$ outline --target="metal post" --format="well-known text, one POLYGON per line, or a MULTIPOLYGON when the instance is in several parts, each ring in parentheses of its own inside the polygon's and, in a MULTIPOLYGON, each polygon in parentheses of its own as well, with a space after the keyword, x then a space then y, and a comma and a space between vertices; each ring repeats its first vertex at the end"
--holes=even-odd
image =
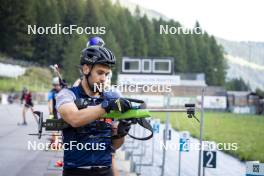
MULTIPOLYGON (((143 152, 144 148, 144 142, 143 141, 139 141, 141 142, 141 150, 140 161, 139 165, 140 164, 139 169, 139 173, 141 176, 142 163, 143 155, 146 153, 143 152)), ((144 133, 143 129, 142 131, 141 129, 142 133, 144 133)))
POLYGON ((154 155, 155 153, 154 148, 155 144, 154 146, 155 142, 154 144, 155 141, 154 140, 155 136, 153 136, 152 139, 152 154, 151 165, 154 165, 154 155))
POLYGON ((203 176, 205 176, 205 167, 203 167, 203 176))
MULTIPOLYGON (((131 161, 134 162, 133 159, 134 161, 133 155, 134 153, 134 149, 132 149, 131 154, 131 161)), ((135 125, 133 125, 133 135, 135 135, 135 125)), ((135 140, 133 138, 132 140, 132 146, 134 146, 134 144, 135 140)))
POLYGON ((201 164, 202 160, 202 148, 203 132, 203 126, 204 110, 204 98, 205 88, 202 88, 201 104, 201 110, 200 119, 201 117, 200 122, 200 147, 199 154, 198 169, 198 176, 201 176, 201 166, 202 162, 201 164))
MULTIPOLYGON (((163 140, 164 145, 163 150, 162 165, 161 176, 164 176, 165 167, 166 151, 166 145, 168 133, 169 123, 169 112, 166 112, 166 120, 164 133, 163 140)), ((167 95, 167 105, 166 103, 167 109, 169 109, 170 103, 169 95, 167 95)))
POLYGON ((178 165, 179 163, 178 168, 178 176, 182 175, 181 174, 181 151, 179 149, 179 161, 178 165))

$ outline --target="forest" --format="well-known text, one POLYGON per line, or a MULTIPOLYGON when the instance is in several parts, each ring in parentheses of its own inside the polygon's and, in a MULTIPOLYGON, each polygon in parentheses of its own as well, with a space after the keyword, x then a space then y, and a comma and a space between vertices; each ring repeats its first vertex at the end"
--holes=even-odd
MULTIPOLYGON (((23 60, 37 63, 43 66, 48 66, 56 63, 61 65, 64 74, 67 75, 67 80, 72 81, 76 79, 79 75, 78 68, 81 50, 86 47, 86 43, 88 38, 94 35, 100 36, 105 40, 106 46, 112 50, 116 56, 118 65, 123 56, 142 58, 147 57, 174 57, 174 73, 206 73, 206 83, 209 85, 225 85, 226 65, 224 59, 222 47, 216 43, 215 37, 208 34, 204 28, 205 32, 197 34, 191 32, 187 34, 179 33, 171 35, 160 35, 160 25, 167 25, 177 27, 182 27, 181 23, 174 20, 150 19, 137 8, 133 14, 127 9, 121 6, 119 2, 113 3, 109 0, 37 0, 0 0, 0 51, 1 55, 7 56, 19 60, 23 60), (95 32, 79 34, 75 32, 70 35, 60 34, 55 35, 50 33, 46 34, 28 34, 28 25, 46 27, 57 25, 64 27, 75 25, 83 27, 102 27, 106 30, 104 34, 99 34, 95 32)), ((197 21, 189 31, 202 28, 197 21)), ((114 67, 114 79, 116 79, 118 67, 114 67)))

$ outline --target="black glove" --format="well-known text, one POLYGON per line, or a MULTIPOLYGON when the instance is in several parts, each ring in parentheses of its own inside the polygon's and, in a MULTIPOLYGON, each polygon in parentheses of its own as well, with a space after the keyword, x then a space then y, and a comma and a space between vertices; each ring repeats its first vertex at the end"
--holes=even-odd
POLYGON ((131 109, 132 107, 131 102, 124 98, 120 98, 116 99, 105 99, 102 103, 102 109, 103 107, 108 114, 111 110, 115 110, 120 112, 123 113, 131 109))
POLYGON ((119 137, 123 137, 127 135, 131 127, 131 123, 130 122, 125 120, 121 120, 118 125, 117 130, 117 136, 119 137))

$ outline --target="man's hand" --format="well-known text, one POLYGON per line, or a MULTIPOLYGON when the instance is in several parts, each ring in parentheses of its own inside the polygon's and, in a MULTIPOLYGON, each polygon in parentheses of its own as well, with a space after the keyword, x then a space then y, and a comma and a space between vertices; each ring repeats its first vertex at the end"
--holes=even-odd
POLYGON ((49 114, 48 120, 49 119, 54 119, 54 115, 53 114, 49 114))
POLYGON ((125 120, 121 120, 118 125, 117 130, 117 135, 121 137, 123 137, 127 135, 131 127, 131 122, 125 120))
POLYGON ((131 105, 130 101, 129 101, 124 98, 120 98, 116 99, 109 99, 111 100, 105 99, 102 103, 102 109, 103 107, 108 114, 111 110, 115 110, 120 112, 123 113, 131 109, 132 109, 132 105, 131 105))

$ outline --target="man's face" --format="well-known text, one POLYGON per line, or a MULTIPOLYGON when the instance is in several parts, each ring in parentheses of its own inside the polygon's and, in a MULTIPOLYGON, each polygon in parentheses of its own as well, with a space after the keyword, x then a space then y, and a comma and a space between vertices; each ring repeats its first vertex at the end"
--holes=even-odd
POLYGON ((61 90, 61 86, 58 84, 53 84, 53 88, 57 91, 60 91, 61 90))
POLYGON ((94 66, 91 72, 91 74, 89 80, 92 85, 96 84, 98 86, 104 86, 101 88, 104 88, 107 81, 109 75, 111 71, 110 67, 109 67, 105 65, 102 65, 98 64, 94 66))

